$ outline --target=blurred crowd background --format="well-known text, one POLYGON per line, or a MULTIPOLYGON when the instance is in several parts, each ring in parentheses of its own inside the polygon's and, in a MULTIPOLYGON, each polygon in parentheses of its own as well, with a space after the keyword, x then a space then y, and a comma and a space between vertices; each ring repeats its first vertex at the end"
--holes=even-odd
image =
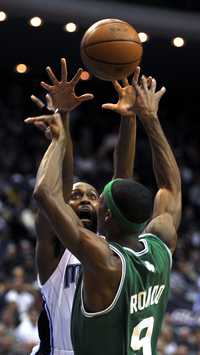
MULTIPOLYGON (((5 57, 1 68, 0 105, 0 272, 0 355, 26 355, 38 341, 37 320, 41 307, 41 300, 34 261, 35 236, 34 221, 36 206, 32 196, 37 168, 48 142, 36 128, 26 127, 23 121, 26 117, 40 113, 29 100, 31 92, 43 96, 43 92, 39 88, 40 80, 45 78, 44 67, 52 63, 59 73, 59 58, 63 55, 63 51, 57 52, 53 61, 53 52, 49 63, 43 54, 39 68, 37 58, 35 69, 24 76, 11 71, 12 59, 8 63, 8 69, 4 70, 6 66, 5 57)), ((162 99, 159 116, 163 128, 175 154, 181 172, 183 187, 183 216, 179 234, 178 244, 174 259, 171 277, 171 290, 169 303, 158 346, 158 355, 200 355, 200 160, 199 156, 200 148, 199 96, 198 83, 198 68, 187 65, 168 67, 167 63, 171 56, 169 52, 167 58, 156 67, 155 61, 148 54, 144 59, 143 71, 156 76, 161 84, 167 86, 167 96, 162 99), (151 61, 148 66, 149 57, 151 61)), ((101 103, 116 101, 117 96, 111 84, 102 82, 92 77, 88 82, 81 82, 78 87, 78 92, 93 92, 95 96, 93 102, 85 103, 71 114, 71 129, 74 145, 74 175, 92 184, 101 192, 103 185, 112 177, 113 167, 113 151, 117 138, 120 119, 115 113, 101 111, 101 103)), ((152 170, 151 154, 146 135, 139 121, 137 131, 137 145, 134 178, 145 184, 155 192, 156 186, 152 170)), ((70 74, 79 66, 80 59, 75 60, 75 53, 70 54, 70 74)), ((191 51, 191 47, 177 54, 177 63, 187 52, 194 53, 196 42, 191 51)), ((9 38, 11 32, 0 25, 0 42, 5 35, 9 38)), ((189 2, 184 2, 186 9, 192 10, 192 6, 186 6, 189 2)), ((146 50, 151 51, 151 44, 147 44, 146 50)), ((24 42, 24 55, 27 59, 26 47, 24 42)), ((176 1, 176 9, 182 5, 176 1)), ((59 46, 64 46, 63 41, 59 46)))
MULTIPOLYGON (((32 195, 37 167, 48 143, 41 133, 34 128, 26 127, 22 120, 27 116, 23 106, 25 87, 10 83, 10 89, 18 92, 18 101, 14 100, 15 94, 9 93, 9 104, 0 97, 0 110, 1 114, 0 127, 1 146, 0 155, 1 166, 0 183, 0 231, 1 235, 0 250, 0 354, 26 354, 37 340, 37 334, 36 321, 41 305, 34 263, 34 250, 35 242, 34 217, 36 208, 32 195)), ((175 112, 173 106, 167 107, 164 100, 160 111, 160 118, 162 125, 175 153, 181 172, 183 184, 183 217, 179 235, 178 247, 175 255, 171 278, 171 294, 165 323, 159 345, 162 354, 196 354, 200 353, 200 200, 199 152, 200 148, 198 120, 191 121, 191 112, 175 112)), ((105 182, 112 177, 113 165, 113 151, 117 138, 120 119, 117 115, 107 112, 103 112, 94 102, 85 104, 71 115, 71 129, 74 143, 75 167, 75 175, 82 180, 92 183, 101 191, 105 182)), ((152 171, 151 156, 147 138, 139 122, 138 124, 137 149, 134 176, 156 192, 156 188, 152 171)), ((34 111, 29 103, 31 113, 39 114, 38 110, 34 111)), ((111 100, 117 100, 113 90, 112 93, 111 100)))

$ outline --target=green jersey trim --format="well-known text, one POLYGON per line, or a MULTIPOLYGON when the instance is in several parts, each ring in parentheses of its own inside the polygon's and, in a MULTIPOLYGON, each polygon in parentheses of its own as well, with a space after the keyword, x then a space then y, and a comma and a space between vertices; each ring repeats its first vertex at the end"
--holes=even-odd
MULTIPOLYGON (((165 243, 157 236, 151 233, 143 233, 145 234, 141 234, 138 238, 140 238, 138 239, 150 236, 155 238, 155 239, 159 240, 159 241, 165 248, 166 249, 169 256, 170 266, 171 269, 172 267, 173 261, 172 257, 172 253, 171 251, 165 243)), ((144 241, 144 239, 139 240, 142 241, 144 241)))
POLYGON ((103 315, 110 312, 113 309, 117 302, 121 294, 121 293, 124 283, 126 272, 126 262, 124 257, 118 249, 111 245, 109 245, 111 249, 112 250, 120 257, 122 265, 122 273, 120 283, 118 289, 114 298, 110 306, 103 310, 98 312, 87 312, 84 307, 83 294, 83 281, 82 279, 81 286, 81 311, 84 316, 88 318, 90 318, 103 315))

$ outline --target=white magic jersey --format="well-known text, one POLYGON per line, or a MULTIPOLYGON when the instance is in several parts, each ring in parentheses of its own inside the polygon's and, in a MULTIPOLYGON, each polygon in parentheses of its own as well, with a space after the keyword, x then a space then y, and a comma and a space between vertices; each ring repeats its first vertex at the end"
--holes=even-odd
POLYGON ((49 331, 50 349, 49 355, 73 355, 70 332, 70 326, 72 306, 75 292, 77 279, 80 272, 80 261, 66 249, 55 271, 46 282, 45 284, 41 285, 41 290, 44 306, 49 323, 49 331))

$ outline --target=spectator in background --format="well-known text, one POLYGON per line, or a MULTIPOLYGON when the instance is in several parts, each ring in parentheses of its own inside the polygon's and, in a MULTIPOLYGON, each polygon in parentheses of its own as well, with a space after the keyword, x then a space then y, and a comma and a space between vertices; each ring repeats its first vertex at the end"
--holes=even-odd
POLYGON ((28 311, 27 315, 17 328, 16 327, 15 334, 16 338, 19 343, 21 343, 23 349, 27 352, 31 352, 32 348, 39 343, 39 338, 37 324, 37 320, 39 315, 37 311, 34 307, 31 307, 28 311))
POLYGON ((171 355, 175 354, 177 347, 177 346, 174 340, 174 336, 172 327, 169 327, 171 326, 165 324, 163 327, 162 333, 160 338, 162 346, 165 351, 163 352, 167 355, 171 355))
POLYGON ((7 329, 10 335, 14 336, 16 326, 18 325, 19 321, 19 315, 16 308, 16 304, 14 303, 10 303, 6 305, 1 315, 1 321, 7 329))
POLYGON ((7 303, 15 303, 17 308, 17 310, 19 313, 20 319, 23 319, 31 305, 34 303, 34 299, 33 294, 27 290, 25 283, 25 275, 24 270, 23 268, 18 266, 13 269, 13 272, 12 287, 7 293, 5 296, 5 299, 7 303))
POLYGON ((24 355, 24 354, 17 351, 16 348, 16 339, 11 335, 9 333, 7 329, 4 325, 5 324, 0 323, 0 355, 24 355))
POLYGON ((180 344, 177 349, 175 354, 178 355, 190 355, 191 353, 189 351, 189 347, 186 345, 180 344))

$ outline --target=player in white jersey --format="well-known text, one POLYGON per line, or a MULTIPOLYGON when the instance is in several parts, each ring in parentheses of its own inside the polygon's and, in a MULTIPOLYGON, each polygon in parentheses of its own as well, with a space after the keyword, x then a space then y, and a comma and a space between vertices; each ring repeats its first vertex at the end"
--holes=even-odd
MULTIPOLYGON (((40 339, 40 347, 35 348, 33 354, 40 354, 45 355, 49 354, 56 355, 69 355, 73 354, 70 333, 70 322, 71 312, 76 283, 80 270, 80 263, 76 257, 71 254, 67 249, 64 250, 58 239, 54 235, 54 234, 49 228, 47 222, 40 213, 37 220, 37 233, 38 237, 37 248, 37 261, 40 279, 40 287, 43 300, 43 309, 38 324, 40 339), (49 271, 50 277, 46 276, 49 271), (46 267, 43 266, 45 262, 46 267)), ((86 217, 86 209, 89 222, 89 209, 91 215, 90 222, 97 220, 91 216, 96 213, 94 205, 99 197, 93 187, 85 183, 77 183, 73 185, 72 198, 78 195, 83 194, 82 198, 78 202, 76 206, 79 210, 79 215, 86 217), (93 205, 87 198, 87 194, 93 196, 93 205)))
MULTIPOLYGON (((33 349, 32 354, 43 355, 69 355, 73 354, 70 334, 70 321, 72 305, 76 284, 76 280, 80 271, 80 262, 67 250, 65 250, 50 227, 48 221, 44 215, 39 211, 36 224, 37 236, 36 256, 42 295, 43 299, 43 309, 38 322, 39 333, 41 341, 39 345, 33 349)), ((81 71, 79 70, 72 81, 67 83, 67 74, 66 63, 64 59, 61 60, 62 80, 58 81, 50 68, 46 68, 53 85, 42 84, 50 93, 53 100, 53 105, 59 109, 62 113, 62 119, 65 120, 65 129, 67 138, 68 138, 64 162, 63 171, 67 173, 63 177, 64 200, 68 201, 82 222, 84 226, 96 232, 96 216, 98 205, 98 191, 92 186, 82 182, 77 183, 72 186, 68 178, 73 168, 72 144, 69 129, 69 122, 68 113, 83 101, 93 97, 89 94, 82 95, 80 98, 75 97, 74 88, 80 77, 81 71)), ((126 118, 124 107, 128 100, 133 100, 133 92, 130 93, 130 88, 123 88, 121 94, 118 87, 116 88, 119 94, 119 100, 117 104, 118 112, 124 116, 121 121, 120 132, 114 155, 114 178, 118 177, 127 178, 131 177, 133 173, 133 165, 135 154, 136 122, 134 113, 131 119, 126 118), (123 144, 126 139, 126 145, 123 144)), ((50 126, 51 130, 57 131, 56 118, 56 114, 51 114, 29 119, 27 123, 31 123, 45 131, 50 126)), ((33 101, 42 109, 44 105, 37 97, 32 97, 33 101)), ((139 67, 135 74, 134 79, 137 81, 139 74, 139 67)), ((51 106, 50 98, 47 96, 49 106, 51 106)), ((43 113, 47 113, 43 108, 43 113)))

